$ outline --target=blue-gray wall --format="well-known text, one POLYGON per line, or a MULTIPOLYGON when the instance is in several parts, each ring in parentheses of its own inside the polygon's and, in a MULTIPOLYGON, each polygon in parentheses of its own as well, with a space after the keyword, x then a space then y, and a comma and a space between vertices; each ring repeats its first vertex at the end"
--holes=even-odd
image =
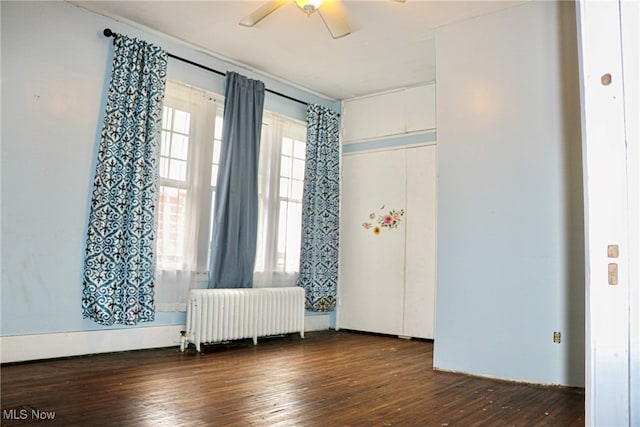
POLYGON ((437 52, 438 220, 436 324, 434 364, 438 369, 543 383, 584 385, 584 256, 580 121, 575 14, 572 2, 530 2, 507 10, 445 27, 436 34, 437 52), (553 343, 553 331, 561 332, 561 344, 553 343))

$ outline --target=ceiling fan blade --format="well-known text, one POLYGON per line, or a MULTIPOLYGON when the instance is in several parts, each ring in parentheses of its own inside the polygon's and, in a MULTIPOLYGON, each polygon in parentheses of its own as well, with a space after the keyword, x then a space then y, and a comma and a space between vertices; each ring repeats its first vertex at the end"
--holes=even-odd
POLYGON ((244 26, 251 27, 282 6, 290 0, 272 0, 265 3, 250 14, 239 21, 239 24, 244 26))
POLYGON ((317 10, 330 33, 334 39, 340 38, 349 35, 351 31, 346 19, 346 14, 341 0, 325 0, 317 10))

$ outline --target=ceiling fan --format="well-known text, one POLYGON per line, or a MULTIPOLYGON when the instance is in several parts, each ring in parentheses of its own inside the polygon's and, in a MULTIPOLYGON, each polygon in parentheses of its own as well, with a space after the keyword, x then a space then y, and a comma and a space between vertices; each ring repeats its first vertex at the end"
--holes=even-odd
MULTIPOLYGON (((345 17, 344 7, 341 0, 294 0, 299 9, 309 16, 313 13, 318 12, 324 23, 334 39, 337 39, 349 35, 351 31, 345 17)), ((252 27, 274 11, 278 9, 291 0, 269 0, 253 12, 241 20, 239 24, 243 26, 252 27)), ((394 0, 399 2, 403 2, 406 0, 394 0)))

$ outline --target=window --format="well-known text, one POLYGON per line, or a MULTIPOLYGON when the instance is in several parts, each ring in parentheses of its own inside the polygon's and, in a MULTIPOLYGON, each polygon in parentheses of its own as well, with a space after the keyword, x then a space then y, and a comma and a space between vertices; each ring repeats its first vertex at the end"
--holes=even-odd
POLYGON ((161 146, 159 170, 160 186, 158 213, 156 305, 159 311, 185 310, 188 291, 192 285, 199 271, 206 270, 208 259, 211 205, 215 191, 215 179, 211 177, 217 170, 222 122, 222 100, 213 94, 167 79, 161 134, 161 146))
MULTIPOLYGON (((167 80, 163 115, 160 166, 160 196, 158 213, 157 294, 157 306, 160 311, 184 310, 189 289, 196 280, 206 280, 209 266, 217 174, 220 157, 223 119, 223 97, 171 80, 167 80)), ((306 124, 265 110, 262 129, 259 174, 259 211, 258 238, 254 279, 256 287, 295 285, 299 266, 301 230, 302 196, 304 173, 306 124)))
POLYGON ((254 279, 257 286, 292 286, 296 285, 300 255, 302 203, 306 145, 306 125, 301 122, 271 113, 265 113, 261 143, 259 180, 259 211, 258 244, 254 279))

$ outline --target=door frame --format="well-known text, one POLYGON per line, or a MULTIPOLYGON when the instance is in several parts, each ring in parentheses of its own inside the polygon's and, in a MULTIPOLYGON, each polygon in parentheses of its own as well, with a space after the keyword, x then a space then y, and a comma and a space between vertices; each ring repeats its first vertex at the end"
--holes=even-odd
POLYGON ((638 200, 640 191, 638 173, 640 162, 638 152, 638 3, 633 1, 604 1, 578 0, 577 14, 580 66, 585 212, 586 284, 586 425, 638 425, 640 421, 638 376, 639 345, 639 271, 640 257, 638 249, 640 240, 638 200))

